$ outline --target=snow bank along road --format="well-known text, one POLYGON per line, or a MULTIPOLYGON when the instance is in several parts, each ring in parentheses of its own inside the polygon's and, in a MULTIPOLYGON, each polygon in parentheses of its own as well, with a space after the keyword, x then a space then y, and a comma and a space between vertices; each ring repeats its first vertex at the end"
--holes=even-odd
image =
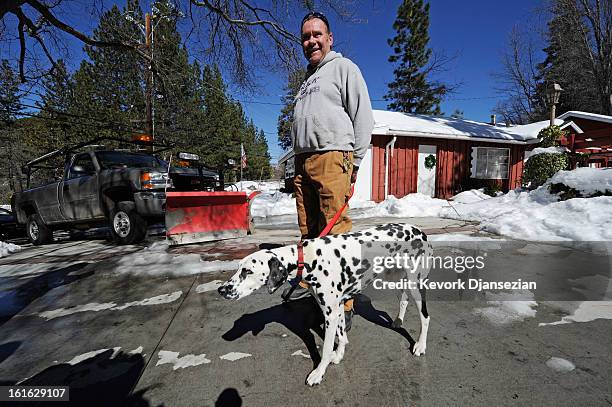
MULTIPOLYGON (((281 306, 279 294, 271 296, 262 290, 238 302, 225 301, 216 294, 216 287, 233 273, 238 259, 268 244, 295 242, 298 232, 289 230, 262 230, 244 239, 168 249, 162 241, 152 240, 145 246, 116 247, 102 240, 68 241, 41 247, 27 247, 0 260, 0 384, 49 385, 69 384, 71 399, 76 403, 87 400, 87 405, 116 405, 127 399, 128 404, 177 406, 210 405, 282 406, 291 404, 328 405, 482 405, 612 405, 608 381, 612 368, 612 356, 606 347, 612 330, 609 302, 542 303, 525 292, 517 299, 489 292, 468 301, 431 301, 427 304, 432 318, 427 355, 416 359, 408 353, 418 326, 417 313, 410 306, 403 329, 393 330, 389 327, 397 309, 396 295, 381 296, 370 290, 356 299, 356 315, 343 363, 330 366, 322 385, 311 389, 303 382, 320 355, 319 322, 315 303, 309 298, 281 306)), ((439 236, 437 240, 469 240, 477 229, 460 221, 431 218, 415 218, 408 220, 432 234, 453 233, 439 236)), ((356 228, 389 221, 383 218, 358 219, 356 228)), ((521 264, 521 254, 511 254, 514 264, 521 264)), ((610 281, 596 280, 589 283, 601 285, 610 281)), ((554 246, 548 249, 551 256, 556 254, 554 246)))

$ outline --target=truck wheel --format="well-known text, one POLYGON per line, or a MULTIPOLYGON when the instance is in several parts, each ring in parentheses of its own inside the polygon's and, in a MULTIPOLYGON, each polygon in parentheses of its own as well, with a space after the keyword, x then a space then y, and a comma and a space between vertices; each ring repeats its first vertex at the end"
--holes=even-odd
POLYGON ((110 223, 111 231, 114 241, 121 245, 132 244, 140 242, 145 238, 147 229, 147 223, 136 211, 133 202, 119 202, 111 212, 110 223))
POLYGON ((28 217, 26 225, 26 233, 28 238, 32 244, 37 245, 41 245, 52 241, 52 231, 44 223, 38 214, 33 214, 28 217))

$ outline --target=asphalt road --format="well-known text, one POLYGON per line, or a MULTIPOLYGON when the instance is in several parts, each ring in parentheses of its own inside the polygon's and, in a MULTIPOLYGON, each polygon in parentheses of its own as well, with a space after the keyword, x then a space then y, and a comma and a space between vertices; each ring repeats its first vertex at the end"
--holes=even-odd
MULTIPOLYGON (((541 322, 558 321, 578 306, 570 302, 561 307, 539 302, 536 315, 500 325, 476 311, 491 306, 484 297, 466 301, 432 301, 427 305, 432 318, 426 356, 413 357, 409 349, 418 332, 418 317, 413 306, 409 306, 403 329, 391 329, 390 324, 397 311, 397 298, 377 295, 370 289, 357 298, 355 318, 343 362, 329 367, 321 385, 310 389, 303 382, 318 360, 322 343, 319 312, 310 298, 283 305, 278 294, 270 296, 263 289, 236 303, 222 299, 213 288, 235 272, 224 267, 265 245, 292 243, 298 238, 295 228, 261 227, 256 234, 243 239, 162 250, 144 249, 145 245, 117 247, 101 238, 81 241, 68 240, 41 247, 26 247, 23 251, 0 260, 0 385, 69 385, 72 405, 203 406, 320 406, 357 405, 362 406, 523 405, 612 405, 610 383, 612 356, 609 349, 612 321, 604 319, 589 322, 539 326, 541 322), (573 362, 575 369, 564 372, 546 365, 554 356, 573 362), (190 275, 188 270, 202 267, 200 260, 215 262, 219 270, 190 275)), ((432 234, 445 233, 479 234, 476 227, 455 221, 427 218, 408 220, 432 234)), ((388 221, 382 218, 356 222, 356 228, 388 221)))

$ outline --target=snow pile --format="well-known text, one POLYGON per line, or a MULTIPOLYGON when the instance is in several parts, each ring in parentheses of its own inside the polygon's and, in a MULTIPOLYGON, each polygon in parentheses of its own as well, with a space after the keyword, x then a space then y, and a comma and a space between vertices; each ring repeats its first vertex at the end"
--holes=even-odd
POLYGON ((449 200, 454 203, 465 203, 463 204, 478 202, 491 198, 491 196, 484 193, 484 188, 480 188, 482 189, 477 189, 465 191, 458 194, 454 196, 449 200))
POLYGON ((167 242, 163 241, 161 242, 156 242, 142 250, 122 257, 119 260, 116 272, 137 275, 164 275, 168 274, 176 276, 181 276, 198 274, 202 273, 229 270, 236 270, 238 266, 238 261, 201 261, 199 254, 175 254, 166 252, 169 246, 167 242))
POLYGON ((227 191, 244 191, 248 193, 255 191, 268 192, 273 192, 277 191, 283 187, 284 185, 283 181, 277 180, 272 180, 270 181, 239 181, 232 185, 226 188, 227 191))
POLYGON ((386 200, 362 213, 358 218, 381 217, 424 217, 431 216, 436 217, 440 215, 442 208, 449 207, 448 201, 434 198, 418 193, 406 195, 401 200, 391 195, 386 200))
POLYGON ((512 191, 502 196, 475 203, 453 205, 454 209, 443 209, 440 213, 441 217, 481 222, 481 227, 486 231, 518 239, 538 241, 558 241, 562 240, 585 241, 591 241, 612 240, 612 197, 578 198, 558 202, 558 197, 549 193, 547 189, 548 183, 534 191, 528 192, 512 191))
POLYGON ((277 191, 278 192, 271 192, 263 193, 255 197, 252 202, 250 211, 252 217, 265 217, 282 215, 297 214, 295 199, 291 194, 282 193, 277 191))
POLYGON ((528 158, 541 154, 549 154, 564 153, 569 151, 566 147, 558 146, 551 146, 553 147, 548 147, 546 148, 540 147, 533 149, 530 153, 528 158))
POLYGON ((571 371, 575 369, 575 365, 571 362, 565 359, 556 357, 551 357, 546 363, 547 366, 552 369, 559 372, 567 372, 571 371))
POLYGON ((11 254, 18 252, 22 250, 21 246, 16 245, 11 243, 7 243, 0 241, 0 258, 5 257, 11 254))
POLYGON ((581 194, 586 196, 594 194, 598 192, 604 193, 608 191, 612 193, 612 168, 593 168, 584 167, 569 171, 558 171, 546 184, 556 184, 560 183, 581 192, 581 194))
POLYGON ((12 209, 11 205, 3 204, 5 205, 0 205, 0 208, 3 209, 8 210, 12 210, 12 209))
POLYGON ((477 308, 473 310, 475 314, 483 316, 493 323, 499 325, 505 325, 514 322, 522 321, 526 318, 535 317, 536 311, 534 308, 538 305, 536 301, 532 300, 521 300, 525 298, 534 298, 532 293, 528 291, 517 291, 509 293, 505 292, 497 293, 486 292, 487 303, 491 306, 483 308, 477 308))

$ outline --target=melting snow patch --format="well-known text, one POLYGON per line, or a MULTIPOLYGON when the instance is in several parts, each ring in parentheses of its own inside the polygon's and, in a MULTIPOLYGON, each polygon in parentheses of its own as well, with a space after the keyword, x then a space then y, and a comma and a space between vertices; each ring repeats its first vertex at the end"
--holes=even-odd
POLYGON ((509 323, 522 321, 526 318, 535 317, 536 313, 537 302, 532 300, 517 300, 517 298, 533 298, 533 293, 526 291, 517 291, 510 293, 486 293, 487 303, 492 306, 474 309, 474 313, 483 316, 493 323, 499 325, 504 325, 509 323))
POLYGON ((182 291, 177 291, 170 294, 165 294, 138 301, 129 302, 119 306, 115 302, 103 303, 91 303, 67 308, 63 308, 31 314, 49 320, 73 314, 92 311, 96 312, 106 310, 122 310, 134 306, 146 306, 170 303, 176 301, 182 295, 182 291))
POLYGON ((539 326, 568 324, 574 322, 589 322, 598 319, 612 319, 612 301, 586 301, 581 303, 571 316, 565 316, 559 321, 548 323, 540 323, 539 326))
POLYGON ((7 243, 0 241, 0 258, 4 257, 22 250, 21 246, 16 245, 11 243, 7 243))
POLYGON ((197 355, 189 354, 179 358, 179 352, 166 351, 162 350, 158 352, 159 359, 156 365, 157 366, 164 364, 173 364, 173 370, 205 364, 211 363, 211 361, 205 357, 207 355, 203 354, 197 355))
POLYGON ((225 360, 231 361, 235 361, 244 358, 253 356, 251 354, 238 352, 230 352, 230 353, 220 356, 220 359, 225 360))
POLYGON ((310 356, 306 354, 301 350, 295 351, 297 352, 292 353, 292 356, 301 356, 305 358, 310 358, 310 356))
POLYGON ((143 306, 163 304, 170 303, 176 301, 182 295, 182 291, 177 291, 170 294, 165 294, 150 298, 139 301, 130 302, 120 306, 115 307, 112 309, 118 310, 122 310, 134 306, 143 306))
POLYGON ((203 262, 200 266, 200 273, 207 272, 212 272, 232 270, 237 270, 239 265, 239 261, 235 260, 227 261, 213 260, 215 261, 203 262))
POLYGON ((144 347, 140 346, 139 347, 131 351, 129 351, 129 354, 142 354, 143 350, 143 348, 144 347))
POLYGON ((157 242, 140 251, 121 257, 115 270, 118 273, 124 273, 138 275, 162 275, 169 274, 178 276, 198 274, 203 272, 201 268, 202 263, 198 254, 178 254, 166 253, 169 246, 167 242, 157 242))
POLYGON ((59 309, 41 312, 33 315, 36 315, 47 320, 49 320, 69 315, 83 312, 94 311, 96 312, 104 310, 112 309, 117 304, 113 302, 108 303, 91 303, 83 305, 80 305, 68 308, 61 308, 59 309))
POLYGON ((198 293, 202 293, 211 291, 215 291, 223 282, 220 280, 213 280, 213 281, 206 283, 201 284, 196 287, 196 292, 198 293))
POLYGON ((113 348, 107 348, 93 351, 82 354, 75 357, 66 363, 71 365, 75 365, 84 361, 90 359, 111 349, 113 350, 113 353, 109 359, 113 359, 117 354, 122 347, 115 347, 113 348))
POLYGON ((567 372, 571 371, 575 369, 575 365, 571 362, 562 358, 555 357, 551 357, 546 363, 547 366, 552 369, 559 372, 567 372))

